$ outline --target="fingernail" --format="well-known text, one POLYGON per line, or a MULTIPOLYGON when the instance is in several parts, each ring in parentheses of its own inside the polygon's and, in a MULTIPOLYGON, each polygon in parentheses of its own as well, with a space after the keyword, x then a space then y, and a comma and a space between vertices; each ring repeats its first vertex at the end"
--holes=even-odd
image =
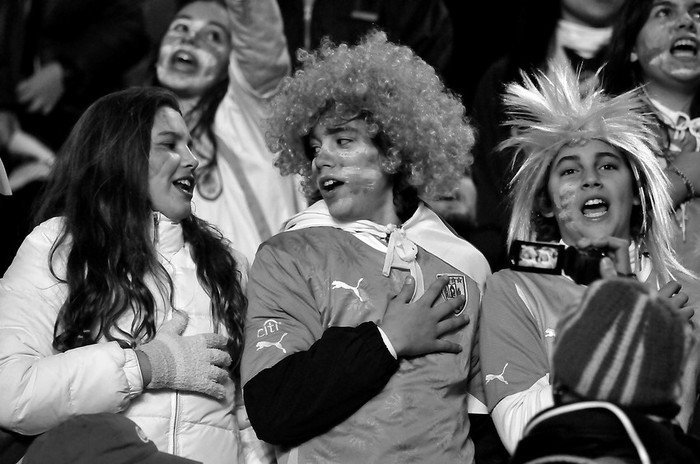
POLYGON ((607 257, 603 257, 601 260, 601 264, 605 270, 609 270, 613 268, 614 268, 614 264, 611 258, 607 257))

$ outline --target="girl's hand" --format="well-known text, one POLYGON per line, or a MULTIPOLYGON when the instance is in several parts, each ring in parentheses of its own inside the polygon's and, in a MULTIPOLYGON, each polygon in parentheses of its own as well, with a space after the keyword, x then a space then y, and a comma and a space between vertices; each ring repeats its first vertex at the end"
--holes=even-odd
POLYGON ((16 92, 18 101, 26 105, 27 109, 30 113, 40 113, 44 115, 50 113, 66 91, 63 84, 64 72, 63 66, 57 62, 51 62, 37 71, 30 77, 22 81, 17 85, 16 92))
POLYGON ((688 306, 689 296, 681 291, 682 286, 676 281, 670 281, 661 287, 658 291, 659 297, 668 299, 668 301, 674 309, 678 310, 681 315, 692 324, 692 318, 694 314, 694 309, 692 306, 688 306))
POLYGON ((606 250, 608 256, 602 259, 600 265, 600 273, 602 278, 610 278, 622 276, 632 276, 629 251, 630 240, 611 236, 607 236, 594 239, 583 238, 578 241, 576 247, 583 250, 591 248, 606 250))

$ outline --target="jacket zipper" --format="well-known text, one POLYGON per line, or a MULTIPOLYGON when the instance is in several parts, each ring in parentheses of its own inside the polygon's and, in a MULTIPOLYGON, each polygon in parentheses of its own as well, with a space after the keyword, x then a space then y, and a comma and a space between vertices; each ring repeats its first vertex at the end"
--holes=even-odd
POLYGON ((175 390, 174 407, 171 424, 171 444, 172 454, 179 455, 178 451, 178 439, 177 434, 179 418, 179 406, 180 396, 179 391, 175 390))

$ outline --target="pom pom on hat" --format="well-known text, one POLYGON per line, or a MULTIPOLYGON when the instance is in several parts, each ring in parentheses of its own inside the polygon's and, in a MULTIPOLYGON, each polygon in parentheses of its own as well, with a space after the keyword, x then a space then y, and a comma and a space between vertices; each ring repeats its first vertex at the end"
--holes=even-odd
POLYGON ((579 305, 565 314, 558 324, 552 363, 552 377, 555 388, 562 386, 585 399, 607 401, 645 413, 671 418, 677 414, 680 408, 677 402, 686 348, 686 335, 690 325, 668 301, 649 289, 646 285, 632 279, 619 278, 595 281, 586 291, 579 305))

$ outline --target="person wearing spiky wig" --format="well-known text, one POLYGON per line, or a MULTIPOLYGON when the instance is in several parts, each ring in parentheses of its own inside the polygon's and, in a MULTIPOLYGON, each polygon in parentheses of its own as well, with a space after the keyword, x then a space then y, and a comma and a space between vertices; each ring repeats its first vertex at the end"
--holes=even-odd
MULTIPOLYGON (((678 261, 671 246, 671 202, 667 188, 668 180, 654 158, 658 146, 654 133, 654 122, 643 110, 644 106, 636 90, 612 98, 596 87, 581 91, 575 72, 558 62, 551 64, 549 74, 523 78, 523 84, 509 84, 504 98, 509 116, 508 124, 515 129, 514 135, 502 143, 504 147, 514 147, 524 159, 512 182, 512 214, 509 227, 508 246, 517 240, 547 242, 586 251, 597 250, 604 255, 599 264, 600 276, 623 275, 647 282, 670 300, 689 320, 694 314, 673 275, 689 273, 678 261)), ((487 405, 504 444, 512 452, 527 422, 538 412, 552 405, 552 388, 549 383, 551 346, 556 334, 554 329, 562 309, 580 297, 587 285, 565 273, 547 274, 505 268, 488 279, 482 303, 480 334, 482 369, 484 373, 487 405)), ((678 419, 686 426, 693 402, 689 397, 678 419)), ((687 380, 693 387, 686 390, 687 395, 694 394, 694 375, 687 380)))
POLYGON ((259 438, 278 446, 279 462, 418 462, 467 463, 474 462, 470 411, 490 421, 484 405, 475 336, 482 285, 491 271, 483 255, 453 232, 422 200, 451 191, 468 165, 474 136, 460 99, 447 90, 435 72, 409 48, 388 42, 384 32, 374 31, 352 46, 325 41, 318 51, 303 56, 303 67, 284 83, 273 103, 267 138, 269 146, 280 153, 276 161, 282 172, 302 175, 308 196, 321 199, 288 221, 283 231, 260 245, 250 272, 242 377, 249 419, 259 438))

